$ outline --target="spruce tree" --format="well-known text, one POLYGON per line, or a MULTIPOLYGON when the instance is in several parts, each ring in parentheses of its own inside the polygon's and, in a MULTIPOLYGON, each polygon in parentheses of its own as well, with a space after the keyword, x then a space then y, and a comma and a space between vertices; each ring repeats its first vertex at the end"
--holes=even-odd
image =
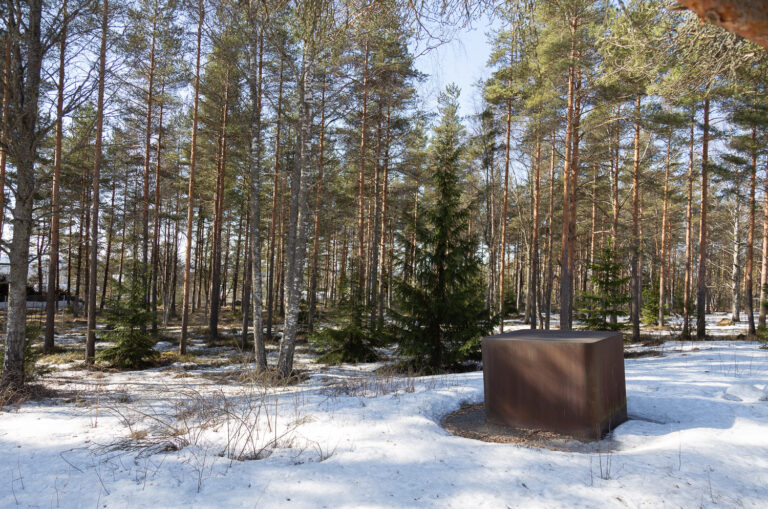
POLYGON ((431 178, 433 199, 421 213, 422 223, 411 222, 413 237, 404 239, 406 251, 415 253, 414 275, 412 279, 401 279, 397 285, 397 311, 393 312, 395 336, 401 353, 411 357, 416 367, 425 368, 435 372, 476 356, 479 352, 479 338, 492 330, 494 320, 490 319, 486 308, 477 237, 469 232, 470 206, 462 202, 460 179, 461 160, 464 149, 462 142, 462 127, 458 114, 458 88, 452 84, 439 97, 440 122, 435 131, 431 148, 431 178))
POLYGON ((586 321, 588 329, 599 330, 618 330, 622 326, 609 318, 624 314, 624 308, 631 301, 631 297, 627 294, 625 288, 630 279, 629 277, 621 277, 622 263, 616 261, 616 253, 612 244, 608 244, 602 247, 591 267, 591 274, 590 278, 594 288, 594 292, 584 292, 581 296, 584 307, 583 311, 588 315, 586 321))

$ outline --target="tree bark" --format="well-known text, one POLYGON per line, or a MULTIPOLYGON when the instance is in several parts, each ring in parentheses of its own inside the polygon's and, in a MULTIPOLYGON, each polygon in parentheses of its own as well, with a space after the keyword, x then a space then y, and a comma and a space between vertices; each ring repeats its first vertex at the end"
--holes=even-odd
POLYGON ((274 164, 272 198, 272 209, 269 236, 270 236, 269 247, 269 253, 267 283, 267 312, 266 335, 267 339, 272 339, 272 331, 273 319, 275 304, 275 281, 276 277, 275 262, 275 247, 278 216, 279 191, 280 144, 283 86, 283 68, 281 62, 278 87, 278 97, 276 117, 276 127, 274 157, 274 164))
MULTIPOLYGON (((62 152, 65 71, 65 59, 67 43, 67 25, 66 20, 62 27, 61 37, 59 45, 59 69, 57 89, 55 140, 53 174, 51 193, 51 217, 49 257, 48 286, 46 300, 46 319, 43 351, 47 354, 52 353, 54 348, 55 318, 58 284, 59 246, 59 227, 60 217, 59 194, 62 152)), ((0 164, 2 168, 0 177, 4 187, 5 175, 5 150, 2 149, 0 164)), ((0 215, 4 217, 4 189, 0 189, 0 215)), ((7 88, 3 100, 4 105, 3 110, 4 119, 6 118, 7 98, 8 93, 7 88)), ((67 2, 63 1, 62 10, 65 20, 67 16, 67 2)), ((0 239, 2 237, 2 218, 0 217, 0 239)), ((3 132, 7 128, 3 127, 3 132)), ((2 144, 4 147, 5 139, 2 144)))
POLYGON ((106 299, 107 289, 109 283, 111 254, 112 249, 115 208, 115 202, 116 186, 113 182, 110 204, 110 217, 108 226, 106 244, 105 265, 100 304, 99 306, 100 310, 104 308, 106 299))
POLYGON ((640 112, 641 98, 638 93, 635 102, 635 125, 633 147, 634 145, 633 163, 632 218, 631 268, 632 286, 631 296, 632 302, 631 317, 633 342, 639 342, 640 334, 641 294, 640 237, 640 173, 640 153, 639 149, 640 139, 640 112))
MULTIPOLYGON (((576 70, 572 63, 568 70, 568 88, 566 118, 566 129, 563 176, 562 233, 560 295, 560 330, 572 330, 573 268, 574 263, 573 256, 574 252, 573 237, 570 227, 571 223, 571 217, 576 211, 571 208, 573 189, 571 189, 573 182, 572 173, 576 172, 572 167, 572 147, 573 137, 578 134, 574 132, 574 114, 576 70)), ((576 53, 575 48, 575 38, 576 22, 572 21, 571 26, 572 41, 571 46, 571 62, 575 60, 576 53)))
POLYGON ((667 271, 666 260, 667 262, 667 251, 668 223, 667 225, 668 207, 669 181, 671 162, 672 138, 672 127, 669 127, 667 143, 664 186, 663 195, 661 239, 661 243, 659 285, 659 307, 657 325, 660 327, 664 327, 666 277, 667 271))
POLYGON ((539 260, 539 231, 540 177, 541 144, 539 130, 537 129, 536 141, 535 145, 533 207, 531 250, 530 259, 530 268, 528 290, 528 304, 530 328, 534 330, 537 328, 537 303, 539 260))
POLYGON ((218 326, 220 306, 220 291, 222 238, 223 216, 223 197, 225 186, 227 147, 227 125, 229 106, 229 71, 227 70, 225 80, 220 133, 219 138, 219 148, 216 189, 214 199, 215 205, 212 232, 211 267, 210 292, 210 308, 208 328, 208 336, 211 343, 218 338, 218 326))
POLYGON ((86 344, 86 362, 93 362, 95 355, 96 310, 98 254, 99 208, 99 191, 102 151, 104 107, 105 72, 108 25, 108 0, 103 0, 103 10, 99 64, 97 111, 96 125, 97 129, 94 152, 92 207, 91 215, 90 268, 88 299, 88 332, 86 344))
POLYGON ((548 226, 547 253, 547 281, 545 299, 545 322, 544 327, 546 331, 550 329, 552 301, 553 281, 553 256, 554 234, 553 224, 554 216, 554 200, 555 178, 555 157, 556 153, 555 146, 555 133, 553 130, 552 135, 552 140, 550 166, 550 179, 549 202, 548 218, 547 222, 548 226))
POLYGON ((754 241, 756 206, 755 198, 756 186, 757 159, 756 140, 756 128, 752 127, 752 153, 750 175, 749 202, 749 225, 746 252, 745 287, 747 311, 748 315, 748 334, 753 335, 756 333, 754 317, 753 287, 754 241))
POLYGON ((151 285, 149 270, 149 217, 150 169, 152 110, 153 104, 153 92, 155 72, 155 57, 157 14, 155 11, 153 19, 148 72, 148 88, 147 95, 145 141, 143 193, 142 224, 142 265, 140 273, 142 274, 142 280, 146 289, 145 302, 147 311, 150 311, 150 283, 151 285))
POLYGON ((699 255, 698 278, 697 301, 697 339, 704 340, 706 336, 706 324, 705 320, 707 291, 706 280, 707 244, 707 219, 708 197, 708 162, 709 128, 710 102, 708 97, 704 103, 704 117, 702 147, 701 201, 699 240, 699 255))
POLYGON ((198 0, 198 23, 197 30, 195 74, 191 140, 190 145, 190 156, 187 213, 184 278, 183 293, 181 334, 179 346, 179 353, 183 355, 186 351, 189 320, 190 302, 190 280, 192 260, 192 232, 196 161, 196 151, 198 124, 201 48, 202 38, 202 29, 205 15, 203 0, 198 0))
MULTIPOLYGON (((500 325, 500 330, 502 333, 504 329, 505 307, 505 296, 504 295, 505 287, 504 283, 505 273, 507 238, 508 191, 509 183, 509 179, 511 132, 511 100, 507 99, 506 124, 505 163, 505 171, 501 215, 500 219, 501 223, 500 256, 499 287, 499 303, 500 325)), ((514 54, 510 51, 510 68, 512 67, 514 59, 514 54)))
MULTIPOLYGON (((686 218, 685 251, 684 289, 683 308, 683 330, 682 334, 684 338, 690 337, 690 318, 692 275, 693 226, 693 192, 694 170, 694 140, 695 118, 695 109, 691 114, 689 149, 689 162, 686 218)), ((767 220, 768 225, 768 215, 767 220)))
POLYGON ((326 88, 324 79, 322 86, 321 99, 321 115, 319 128, 320 132, 318 152, 318 173, 317 182, 316 201, 314 213, 314 225, 312 261, 310 273, 310 281, 308 311, 308 330, 312 333, 314 326, 314 322, 316 303, 317 280, 320 228, 320 211, 322 202, 323 188, 324 152, 325 126, 325 104, 326 88))
POLYGON ((165 76, 161 81, 160 101, 158 119, 158 131, 156 153, 155 172, 154 206, 153 217, 153 236, 151 256, 151 298, 152 320, 152 331, 156 333, 158 325, 157 313, 158 309, 157 303, 158 299, 158 276, 160 252, 160 208, 161 204, 160 197, 161 192, 160 185, 161 156, 162 152, 164 100, 165 76))
POLYGON ((741 273, 740 258, 741 230, 740 204, 737 199, 736 208, 735 206, 734 215, 732 240, 733 256, 731 280, 732 286, 732 297, 731 301, 732 307, 732 321, 735 323, 740 322, 740 291, 741 273))
MULTIPOLYGON (((263 35, 259 31, 258 44, 258 64, 256 53, 256 31, 255 27, 251 30, 249 60, 249 84, 251 97, 250 140, 249 162, 250 168, 250 185, 249 202, 250 208, 249 225, 250 247, 248 257, 250 262, 246 286, 251 286, 253 290, 253 324, 254 344, 257 370, 261 372, 267 370, 267 362, 262 323, 261 231, 260 226, 261 216, 260 203, 261 181, 261 119, 262 97, 263 41, 263 35)), ((243 307, 243 335, 247 330, 247 320, 246 303, 244 298, 243 307)), ((256 0, 252 0, 251 9, 257 9, 256 0)), ((251 15, 255 16, 254 10, 251 15)))
POLYGON ((305 261, 310 212, 308 192, 309 192, 312 145, 312 117, 309 88, 313 81, 314 55, 308 55, 306 47, 297 82, 297 95, 299 110, 299 128, 293 174, 291 180, 290 217, 286 248, 287 263, 284 277, 285 307, 285 322, 283 336, 281 340, 278 364, 278 372, 281 377, 286 378, 292 375, 295 345, 298 328, 299 308, 305 261))
POLYGON ((362 106, 360 136, 360 150, 358 168, 358 235, 357 258, 357 285, 356 292, 359 305, 365 305, 365 265, 366 261, 365 242, 365 216, 364 212, 365 200, 365 180, 367 128, 368 79, 369 43, 367 36, 365 41, 362 86, 362 106))

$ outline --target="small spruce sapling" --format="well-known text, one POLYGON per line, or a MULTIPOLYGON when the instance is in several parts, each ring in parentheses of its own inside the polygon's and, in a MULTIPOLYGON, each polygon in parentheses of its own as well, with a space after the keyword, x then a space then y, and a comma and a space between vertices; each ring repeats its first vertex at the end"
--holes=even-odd
POLYGON ((143 367, 149 364, 159 356, 159 352, 154 349, 155 342, 148 328, 152 321, 153 313, 147 310, 144 298, 144 292, 139 278, 134 278, 126 285, 115 284, 114 296, 108 303, 106 314, 108 324, 113 328, 100 333, 102 338, 116 344, 101 351, 99 357, 114 367, 122 369, 135 369, 143 367), (117 295, 126 297, 118 300, 117 295))
POLYGON ((595 261, 592 265, 590 279, 593 284, 594 292, 585 292, 580 296, 584 306, 583 312, 587 315, 586 322, 588 328, 594 330, 617 330, 621 328, 621 324, 615 323, 615 317, 624 313, 625 306, 629 304, 631 298, 626 290, 626 286, 629 281, 630 277, 621 277, 622 264, 616 261, 616 254, 613 245, 609 243, 601 248, 595 261))

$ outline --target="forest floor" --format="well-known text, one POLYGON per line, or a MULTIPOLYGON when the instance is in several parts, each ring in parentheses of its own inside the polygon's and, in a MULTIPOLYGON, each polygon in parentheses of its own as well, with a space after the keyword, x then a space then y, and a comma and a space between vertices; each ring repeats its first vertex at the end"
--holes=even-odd
MULTIPOLYGON (((7 408, 0 412, 0 507, 442 507, 638 507, 643 505, 678 507, 764 507, 768 494, 768 353, 760 343, 738 339, 746 325, 716 326, 726 315, 712 315, 708 320, 713 341, 683 343, 665 339, 672 331, 643 330, 647 343, 627 347, 626 376, 629 419, 609 435, 611 446, 559 451, 516 444, 487 443, 451 435, 440 425, 443 418, 463 405, 483 402, 482 372, 423 377, 390 374, 385 362, 331 367, 315 363, 312 350, 302 345, 296 358, 301 378, 288 386, 255 376, 232 335, 213 346, 193 337, 189 356, 143 371, 86 370, 79 359, 84 338, 80 329, 69 330, 56 338, 63 352, 45 360, 49 371, 37 381, 56 392, 56 396, 7 408)), ((172 329, 156 347, 162 351, 174 350, 172 329)), ((275 363, 276 345, 270 345, 270 364, 275 363)))

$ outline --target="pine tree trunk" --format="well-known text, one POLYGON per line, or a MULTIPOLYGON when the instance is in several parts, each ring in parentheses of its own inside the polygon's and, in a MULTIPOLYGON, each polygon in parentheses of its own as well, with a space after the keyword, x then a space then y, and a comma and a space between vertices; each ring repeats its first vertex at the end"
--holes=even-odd
POLYGON ((314 225, 312 261, 310 274, 310 286, 308 296, 309 300, 308 307, 308 329, 311 333, 314 328, 314 320, 316 308, 317 279, 320 227, 320 211, 322 203, 323 189, 324 149, 325 121, 325 81, 323 81, 321 96, 321 116, 319 128, 320 133, 319 137, 318 158, 317 164, 318 168, 316 199, 314 214, 314 225))
POLYGON ((238 280, 240 268, 241 249, 242 245, 243 217, 248 217, 248 211, 243 211, 238 219, 237 237, 235 255, 235 264, 232 279, 232 303, 231 308, 234 313, 236 310, 237 298, 238 280))
POLYGON ((766 325, 766 314, 768 311, 768 232, 768 216, 768 162, 766 168, 764 207, 763 230, 764 232, 762 246, 761 273, 760 296, 760 309, 758 325, 760 329, 765 329, 766 325))
POLYGON ((103 11, 99 66, 96 123, 97 128, 94 152, 93 189, 92 203, 90 268, 88 299, 88 329, 86 345, 86 362, 93 362, 95 355, 96 308, 97 288, 98 249, 99 213, 99 191, 102 149, 104 106, 105 72, 108 25, 108 0, 103 0, 103 11))
POLYGON ((358 304, 365 305, 365 265, 366 261, 365 242, 365 216, 364 212, 365 202, 365 180, 367 128, 368 77, 369 43, 367 37, 365 42, 363 70, 362 75, 362 110, 360 134, 360 150, 358 168, 358 235, 357 258, 357 285, 356 292, 358 304))
POLYGON ((591 267, 595 262, 595 258, 597 235, 597 215, 598 211, 597 200, 598 177, 599 169, 597 163, 593 167, 592 198, 591 224, 590 243, 588 261, 586 268, 584 280, 584 290, 585 292, 591 273, 591 267))
POLYGON ((112 249, 115 207, 115 202, 116 186, 113 182, 110 204, 110 218, 108 226, 106 243, 105 266, 100 305, 100 310, 104 308, 106 299, 107 289, 109 282, 111 254, 112 249))
POLYGON ((160 178, 162 141, 163 129, 164 96, 165 81, 164 76, 161 82, 160 101, 158 119, 158 132, 156 152, 155 171, 155 177, 153 231, 153 236, 151 256, 151 299, 152 321, 152 331, 156 333, 158 325, 157 313, 158 311, 158 276, 160 251, 160 190, 160 178))
MULTIPOLYGON (((3 74, 2 122, 2 126, 0 126, 0 239, 4 229, 5 207, 6 203, 5 196, 6 170, 7 160, 7 138, 9 126, 9 100, 10 92, 11 38, 5 35, 5 44, 3 74)), ((67 31, 62 31, 64 36, 67 31)))
POLYGON ((223 197, 225 186, 227 148, 227 123, 229 107, 229 71, 227 70, 225 79, 224 100, 222 107, 222 118, 219 139, 219 148, 216 190, 214 197, 214 218, 212 230, 211 268, 210 291, 210 307, 208 331, 209 341, 214 342, 218 337, 218 327, 220 304, 221 270, 223 212, 223 197))
POLYGON ((737 197, 737 202, 735 207, 733 224, 734 228, 732 237, 733 243, 732 247, 733 251, 732 276, 731 280, 732 284, 731 292, 732 316, 732 321, 736 323, 740 322, 740 290, 741 272, 740 259, 741 229, 740 204, 737 197))
POLYGON ((756 127, 752 128, 752 152, 750 176, 749 207, 749 226, 746 250, 745 291, 747 300, 748 326, 748 334, 753 335, 756 333, 754 317, 753 284, 754 248, 755 217, 756 211, 755 195, 756 187, 757 156, 756 145, 756 127))
POLYGON ((283 85, 283 69, 281 62, 278 87, 278 97, 276 117, 276 127, 274 157, 274 165, 272 199, 272 209, 269 236, 270 236, 267 284, 267 311, 266 338, 272 340, 273 316, 276 305, 275 298, 275 281, 276 277, 275 256, 275 249, 278 215, 279 193, 280 139, 281 127, 283 85))
POLYGON ((553 130, 552 135, 552 141, 550 165, 550 180, 548 217, 547 221, 548 227, 547 252, 547 280, 545 298, 545 321, 544 326, 545 330, 550 330, 553 284, 553 255, 554 233, 553 225, 554 215, 554 200, 555 178, 555 133, 553 130))
POLYGON ((155 72, 156 21, 156 12, 155 14, 152 29, 148 73, 148 86, 146 112, 144 167, 142 222, 142 265, 141 270, 143 285, 146 290, 146 295, 145 299, 147 312, 151 310, 150 295, 151 280, 149 270, 149 222, 150 164, 152 121, 153 95, 153 91, 155 72))
MULTIPOLYGON (((615 243, 618 233, 619 211, 619 188, 620 166, 620 145, 621 127, 618 121, 615 124, 615 141, 613 145, 612 170, 611 188, 612 208, 612 214, 611 233, 615 243)), ((618 107, 616 116, 620 119, 621 111, 620 106, 618 107)), ((615 315, 612 315, 610 319, 615 320, 615 315)), ((615 323, 613 320, 611 323, 615 323)))
POLYGON ((387 238, 389 187, 389 171, 391 136, 390 128, 391 112, 391 108, 388 102, 386 111, 385 134, 385 144, 383 164, 383 184, 381 212, 380 262, 381 266, 379 272, 377 295, 378 322, 383 325, 384 313, 384 302, 385 290, 387 287, 385 275, 386 271, 386 262, 390 256, 387 250, 387 238))
POLYGON ((632 216, 631 270, 632 284, 631 299, 632 297, 631 318, 633 342, 639 342, 640 336, 641 295, 640 236, 640 165, 640 152, 639 148, 640 140, 640 114, 641 96, 637 94, 635 104, 635 128, 633 144, 634 148, 633 163, 632 216))
POLYGON ((534 330, 537 328, 537 296, 539 284, 538 280, 539 264, 539 216, 540 194, 540 174, 541 144, 538 125, 537 131, 535 147, 533 205, 532 236, 531 240, 530 261, 530 268, 528 290, 528 304, 530 328, 534 330))
MULTIPOLYGON (((196 49, 196 61, 192 121, 192 132, 190 146, 190 154, 186 234, 185 257, 181 333, 179 345, 179 353, 183 355, 186 351, 190 306, 190 284, 195 285, 190 280, 192 260, 192 231, 196 161, 196 151, 198 124, 201 48, 202 40, 202 30, 204 19, 204 9, 203 0, 198 0, 198 19, 196 49)), ((196 276, 198 271, 196 265, 196 276)), ((194 295, 192 301, 194 304, 194 295)))
POLYGON ((657 324, 660 328, 664 326, 666 278, 667 271, 666 260, 667 262, 668 213, 669 180, 671 161, 672 137, 672 130, 670 126, 667 142, 664 188, 663 195, 662 225, 661 232, 661 251, 660 256, 661 264, 659 278, 659 307, 657 324))
POLYGON ((691 114, 689 150, 689 165, 686 216, 685 253, 684 287, 683 310, 683 337, 686 338, 690 337, 690 317, 692 277, 693 223, 693 191, 694 169, 694 140, 695 118, 695 109, 691 114))
MULTIPOLYGON (((576 191, 572 188, 574 181, 572 174, 576 172, 574 168, 572 151, 574 137, 578 136, 578 132, 574 130, 575 118, 576 70, 573 63, 569 66, 568 75, 568 88, 566 118, 566 129, 563 176, 562 234, 560 289, 560 329, 570 331, 572 327, 573 274, 574 260, 573 232, 571 230, 572 217, 577 213, 572 207, 573 197, 576 191)), ((575 42, 576 20, 571 22, 571 62, 575 61, 576 55, 575 42)))
POLYGON ((707 219, 708 197, 708 165, 709 131, 710 99, 706 98, 704 105, 704 115, 702 149, 701 197, 700 225, 699 234, 699 256, 697 302, 697 339, 704 340, 706 336, 706 324, 705 319, 706 307, 707 289, 706 285, 707 279, 706 265, 707 259, 707 219))
MULTIPOLYGON (((48 286, 46 300, 46 319, 43 351, 47 354, 52 353, 54 348, 55 317, 58 285, 59 247, 59 225, 60 219, 59 196, 60 177, 62 161, 63 118, 65 75, 65 58, 67 43, 67 25, 66 20, 62 27, 61 38, 59 44, 59 69, 57 89, 55 140, 53 174, 51 193, 51 218, 48 286)), ((4 214, 4 190, 6 155, 4 149, 0 149, 0 179, 2 183, 0 187, 0 238, 2 238, 2 218, 4 214)), ((6 88, 3 99, 3 134, 7 125, 7 116, 6 111, 8 104, 7 96, 10 89, 6 88)), ((63 1, 62 8, 63 18, 67 18, 67 1, 63 1)), ((5 133, 0 146, 5 146, 5 133)))
MULTIPOLYGON (((505 305, 504 285, 507 243, 507 226, 509 176, 511 141, 511 100, 507 100, 506 125, 505 164, 505 171, 503 192, 501 218, 500 260, 499 281, 499 303, 500 325, 500 332, 504 331, 505 305)), ((510 56, 510 67, 513 63, 513 53, 510 56)))

